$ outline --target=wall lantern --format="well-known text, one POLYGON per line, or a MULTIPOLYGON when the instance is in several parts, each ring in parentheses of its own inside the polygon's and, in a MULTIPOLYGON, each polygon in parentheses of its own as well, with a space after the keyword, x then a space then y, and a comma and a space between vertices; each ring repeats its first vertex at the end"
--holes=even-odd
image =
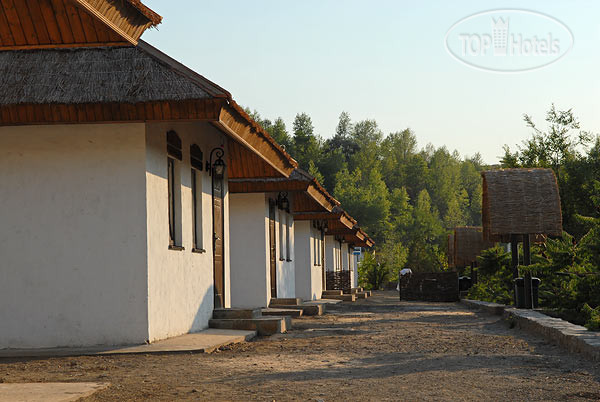
POLYGON ((291 211, 290 210, 290 204, 287 195, 287 193, 279 193, 277 201, 279 208, 287 212, 291 211))
POLYGON ((206 169, 213 178, 220 180, 224 178, 226 167, 224 160, 222 159, 224 155, 224 151, 222 147, 217 147, 211 151, 209 160, 206 163, 206 169), (213 163, 213 155, 216 155, 216 159, 213 163))

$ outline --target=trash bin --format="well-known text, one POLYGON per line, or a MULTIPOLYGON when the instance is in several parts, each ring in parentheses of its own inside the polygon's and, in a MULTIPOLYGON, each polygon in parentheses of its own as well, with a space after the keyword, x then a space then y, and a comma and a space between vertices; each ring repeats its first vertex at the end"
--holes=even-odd
POLYGON ((525 284, 524 278, 517 278, 513 280, 514 284, 515 298, 516 308, 525 308, 525 293, 524 282, 525 284))
POLYGON ((532 307, 534 308, 538 308, 539 306, 539 288, 541 281, 539 278, 533 276, 532 281, 532 307))
POLYGON ((472 282, 470 277, 466 276, 462 276, 460 277, 459 278, 459 291, 466 291, 470 289, 472 285, 472 282))

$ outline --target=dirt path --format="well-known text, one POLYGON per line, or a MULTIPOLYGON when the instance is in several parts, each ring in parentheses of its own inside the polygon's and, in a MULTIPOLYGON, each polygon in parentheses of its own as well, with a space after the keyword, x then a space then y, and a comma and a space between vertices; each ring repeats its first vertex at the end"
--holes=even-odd
POLYGON ((87 399, 104 401, 129 399, 172 400, 311 400, 315 401, 378 400, 600 400, 600 366, 506 325, 500 318, 474 313, 456 304, 398 302, 394 292, 382 293, 368 300, 345 305, 322 317, 300 319, 294 322, 294 330, 287 334, 258 340, 210 355, 187 355, 88 357, 33 360, 0 360, 0 382, 20 382, 93 381, 110 382, 112 386, 87 399))

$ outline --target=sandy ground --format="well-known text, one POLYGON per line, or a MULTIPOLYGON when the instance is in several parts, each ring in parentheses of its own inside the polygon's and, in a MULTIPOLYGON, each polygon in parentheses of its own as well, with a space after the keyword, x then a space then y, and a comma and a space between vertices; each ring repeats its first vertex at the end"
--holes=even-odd
POLYGON ((110 356, 40 359, 0 359, 0 382, 109 382, 111 386, 84 400, 97 401, 128 400, 311 400, 315 401, 386 400, 600 400, 600 365, 565 351, 540 339, 511 328, 501 318, 472 312, 457 304, 398 302, 395 292, 380 292, 370 299, 352 304, 344 304, 325 316, 295 320, 293 330, 286 334, 242 344, 211 354, 110 356))

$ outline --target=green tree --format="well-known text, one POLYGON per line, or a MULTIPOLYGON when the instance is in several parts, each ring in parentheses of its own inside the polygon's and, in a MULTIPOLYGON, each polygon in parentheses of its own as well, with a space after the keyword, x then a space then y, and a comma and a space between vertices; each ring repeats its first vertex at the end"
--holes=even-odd
POLYGON ((313 160, 313 163, 318 164, 321 153, 321 148, 320 139, 315 135, 312 120, 306 113, 297 114, 293 124, 293 155, 303 169, 309 169, 309 162, 313 160))
POLYGON ((274 122, 274 123, 265 128, 277 143, 284 147, 288 152, 292 152, 292 146, 293 144, 292 139, 287 130, 285 123, 281 117, 278 117, 274 122))

